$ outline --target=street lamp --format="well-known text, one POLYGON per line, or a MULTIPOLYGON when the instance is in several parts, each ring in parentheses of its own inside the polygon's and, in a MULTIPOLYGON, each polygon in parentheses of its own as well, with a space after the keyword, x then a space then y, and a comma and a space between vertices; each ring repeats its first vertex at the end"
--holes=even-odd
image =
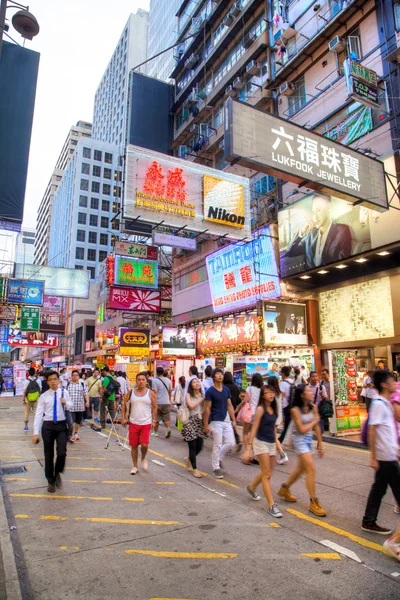
POLYGON ((3 36, 4 32, 6 29, 5 19, 6 21, 6 12, 7 8, 19 8, 21 9, 12 16, 12 24, 16 31, 24 38, 30 40, 39 33, 40 28, 37 20, 33 14, 29 12, 29 6, 25 6, 13 1, 7 6, 7 0, 0 0, 0 57, 1 59, 3 36))

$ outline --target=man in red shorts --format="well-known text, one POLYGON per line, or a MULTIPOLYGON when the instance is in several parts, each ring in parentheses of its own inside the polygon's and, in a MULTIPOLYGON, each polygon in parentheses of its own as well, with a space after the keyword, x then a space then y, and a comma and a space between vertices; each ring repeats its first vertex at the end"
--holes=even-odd
POLYGON ((147 388, 147 379, 145 373, 139 373, 136 377, 136 385, 125 395, 122 410, 122 425, 126 426, 127 421, 125 416, 129 415, 129 443, 131 447, 131 453, 133 464, 131 474, 134 475, 138 472, 138 447, 141 446, 141 462, 143 470, 147 472, 148 468, 148 462, 146 456, 149 443, 151 427, 156 424, 157 411, 156 394, 147 388))

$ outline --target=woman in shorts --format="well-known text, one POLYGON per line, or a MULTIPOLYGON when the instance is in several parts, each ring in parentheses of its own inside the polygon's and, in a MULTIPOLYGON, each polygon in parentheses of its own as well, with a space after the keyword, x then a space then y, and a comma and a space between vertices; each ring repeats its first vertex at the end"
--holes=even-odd
POLYGON ((251 483, 245 488, 254 501, 262 500, 256 491, 257 486, 261 483, 269 506, 269 514, 275 518, 279 518, 283 516, 273 499, 270 482, 272 472, 275 464, 277 429, 276 424, 278 416, 278 409, 273 386, 265 385, 260 391, 260 397, 258 405, 255 412, 253 424, 245 453, 243 457, 244 462, 250 461, 253 453, 257 457, 261 471, 251 483))
POLYGON ((306 486, 309 495, 310 501, 309 511, 318 516, 322 517, 326 516, 326 512, 320 504, 319 500, 316 496, 315 475, 315 465, 312 453, 313 439, 313 430, 317 437, 317 448, 321 459, 323 457, 322 438, 321 429, 319 426, 320 418, 317 406, 312 403, 313 399, 313 392, 308 386, 303 384, 296 388, 293 406, 291 410, 291 419, 293 422, 292 441, 293 447, 298 458, 297 464, 287 480, 278 491, 278 495, 289 502, 296 502, 296 497, 291 494, 290 487, 304 472, 305 476, 306 486))

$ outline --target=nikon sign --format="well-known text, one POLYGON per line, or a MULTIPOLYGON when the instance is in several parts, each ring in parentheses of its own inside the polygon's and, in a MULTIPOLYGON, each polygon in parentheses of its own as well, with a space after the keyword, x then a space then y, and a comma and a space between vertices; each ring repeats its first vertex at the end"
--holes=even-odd
POLYGON ((371 158, 295 124, 237 101, 229 99, 225 106, 225 160, 237 162, 248 168, 267 173, 279 178, 357 203, 378 211, 383 211, 388 209, 384 166, 382 162, 371 158))

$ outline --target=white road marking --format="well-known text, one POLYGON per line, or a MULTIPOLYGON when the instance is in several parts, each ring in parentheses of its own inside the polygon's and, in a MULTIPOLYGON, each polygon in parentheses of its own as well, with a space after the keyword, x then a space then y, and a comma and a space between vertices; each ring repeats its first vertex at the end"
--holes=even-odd
POLYGON ((162 462, 155 459, 151 459, 151 463, 152 462, 160 466, 165 466, 165 463, 162 463, 162 462))
POLYGON ((355 561, 359 563, 363 563, 362 562, 358 556, 352 551, 332 541, 328 540, 323 540, 319 543, 325 546, 334 550, 340 554, 342 554, 355 561))
POLYGON ((201 486, 202 487, 213 493, 223 497, 226 498, 226 494, 224 493, 219 492, 215 490, 204 485, 200 484, 201 486))

